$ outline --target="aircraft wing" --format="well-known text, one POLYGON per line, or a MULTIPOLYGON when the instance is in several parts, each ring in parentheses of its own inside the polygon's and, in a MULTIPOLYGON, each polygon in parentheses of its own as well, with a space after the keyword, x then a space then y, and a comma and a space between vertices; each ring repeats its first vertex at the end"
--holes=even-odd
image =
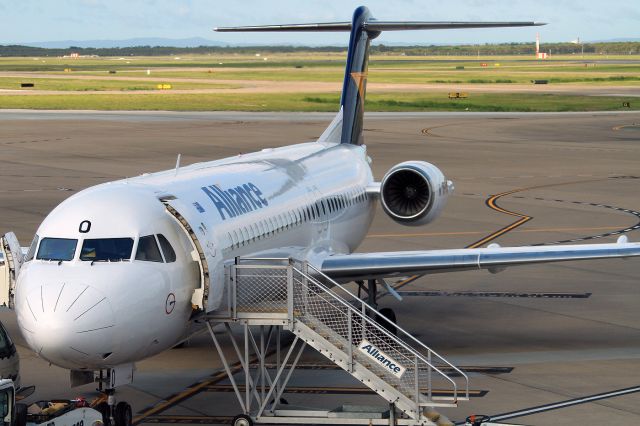
POLYGON ((506 247, 492 245, 486 248, 388 252, 356 253, 345 255, 335 255, 328 257, 322 261, 320 268, 323 273, 338 281, 347 281, 410 275, 415 274, 427 274, 484 269, 497 273, 507 267, 521 265, 567 261, 598 259, 623 258, 640 256, 640 243, 629 243, 624 236, 619 238, 617 243, 605 244, 506 247))

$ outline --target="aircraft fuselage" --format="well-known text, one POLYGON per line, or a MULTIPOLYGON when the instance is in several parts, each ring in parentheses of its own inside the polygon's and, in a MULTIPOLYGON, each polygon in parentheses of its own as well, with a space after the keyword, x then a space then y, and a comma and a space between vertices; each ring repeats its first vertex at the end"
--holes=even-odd
POLYGON ((223 293, 224 265, 237 257, 250 255, 293 256, 311 261, 332 253, 351 253, 366 235, 373 217, 374 203, 365 190, 373 180, 365 146, 314 142, 267 150, 103 184, 82 191, 63 202, 50 213, 38 229, 36 242, 19 274, 16 295, 18 323, 29 345, 44 358, 57 365, 71 369, 100 369, 144 359, 175 345, 187 332, 194 302, 199 302, 202 276, 192 239, 166 207, 166 203, 187 219, 199 242, 210 272, 208 294, 202 302, 204 311, 212 311, 219 307, 223 293), (172 247, 163 246, 163 237, 172 247))

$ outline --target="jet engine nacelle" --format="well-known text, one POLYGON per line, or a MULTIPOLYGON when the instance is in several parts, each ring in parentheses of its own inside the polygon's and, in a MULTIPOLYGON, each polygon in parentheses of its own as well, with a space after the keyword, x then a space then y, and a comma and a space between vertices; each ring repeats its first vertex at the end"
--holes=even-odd
POLYGON ((380 198, 383 209, 393 220, 404 225, 417 226, 426 224, 438 217, 447 200, 448 196, 454 189, 453 182, 449 181, 437 167, 427 162, 419 161, 407 161, 392 167, 383 178, 380 188, 380 198))

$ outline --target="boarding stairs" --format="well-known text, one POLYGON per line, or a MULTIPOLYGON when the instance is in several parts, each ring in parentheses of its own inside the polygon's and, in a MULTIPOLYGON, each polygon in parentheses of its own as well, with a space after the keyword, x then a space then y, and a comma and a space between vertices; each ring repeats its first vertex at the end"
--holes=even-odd
POLYGON ((434 410, 438 407, 455 407, 459 401, 469 399, 469 382, 466 374, 404 330, 387 319, 371 306, 309 264, 292 259, 254 259, 240 258, 226 268, 225 278, 226 282, 223 308, 207 315, 207 324, 244 413, 259 423, 298 423, 293 418, 307 418, 300 413, 290 414, 279 406, 279 402, 294 369, 306 345, 312 347, 386 400, 390 407, 386 416, 378 418, 350 415, 348 419, 331 412, 316 414, 307 419, 307 423, 324 423, 320 417, 327 416, 327 423, 378 424, 409 424, 432 425, 451 424, 434 410), (224 324, 245 374, 244 395, 233 377, 233 372, 224 355, 213 327, 220 322, 224 324), (277 372, 273 378, 265 367, 265 358, 275 353, 267 348, 276 339, 277 372), (280 331, 292 331, 294 338, 284 359, 280 356, 280 331), (244 342, 237 343, 229 325, 233 323, 240 323, 244 328, 244 342), (258 372, 253 374, 250 369, 250 352, 257 356, 258 372), (257 409, 251 410, 254 399, 257 403, 257 409), (294 346, 301 344, 294 357, 294 346))

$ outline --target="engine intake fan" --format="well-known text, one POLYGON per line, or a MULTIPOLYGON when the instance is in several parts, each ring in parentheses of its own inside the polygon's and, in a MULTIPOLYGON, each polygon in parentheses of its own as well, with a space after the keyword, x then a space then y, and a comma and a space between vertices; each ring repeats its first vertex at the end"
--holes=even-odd
POLYGON ((384 211, 397 222, 408 225, 420 225, 428 223, 438 216, 447 199, 449 192, 453 190, 452 182, 446 180, 441 171, 432 164, 425 162, 410 161, 396 165, 386 174, 381 183, 380 192, 380 197, 384 211))

